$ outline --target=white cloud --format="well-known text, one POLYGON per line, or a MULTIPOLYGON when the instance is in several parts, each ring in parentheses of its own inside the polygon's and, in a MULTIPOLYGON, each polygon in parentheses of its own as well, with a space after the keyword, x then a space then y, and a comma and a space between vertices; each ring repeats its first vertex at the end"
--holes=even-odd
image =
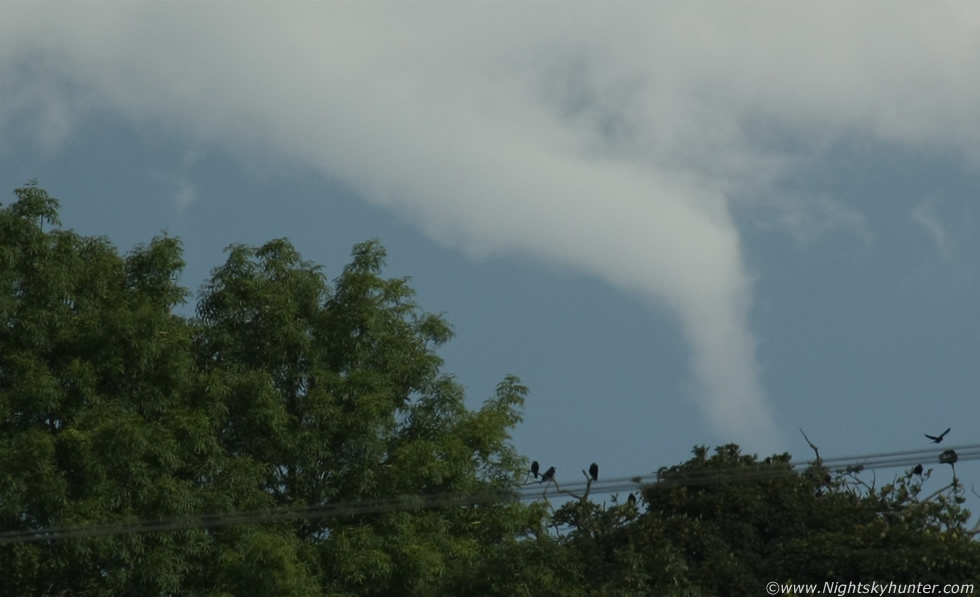
MULTIPOLYGON (((715 429, 735 440, 771 446, 777 436, 757 372, 754 339, 747 320, 753 294, 730 211, 731 196, 761 192, 800 161, 825 151, 840 134, 863 134, 916 148, 953 150, 980 165, 980 76, 980 20, 972 4, 843 5, 835 4, 414 4, 103 4, 6 4, 0 30, 4 96, 15 83, 6 65, 30 62, 48 65, 43 75, 98 95, 103 106, 140 122, 163 123, 212 142, 271 152, 309 164, 357 189, 366 199, 400 211, 439 241, 482 256, 513 251, 576 267, 668 307, 677 315, 689 343, 702 406, 715 429)), ((821 202, 779 206, 802 222, 852 217, 847 210, 821 202)), ((16 103, 3 102, 0 131, 24 112, 16 103)))
POLYGON ((192 180, 192 168, 202 159, 203 155, 198 149, 191 149, 184 152, 177 165, 168 169, 155 169, 150 174, 152 179, 175 190, 172 197, 178 215, 185 215, 187 208, 198 198, 198 187, 192 180))
POLYGON ((68 85, 60 75, 59 65, 46 64, 42 61, 14 66, 10 65, 2 58, 6 50, 0 51, 0 67, 3 74, 0 78, 0 136, 9 140, 12 120, 17 119, 22 130, 29 131, 30 137, 44 153, 49 154, 55 153, 72 133, 81 115, 91 108, 89 97, 68 85))
POLYGON ((922 228, 924 232, 928 235, 941 259, 947 262, 950 258, 950 250, 947 231, 945 227, 929 204, 923 202, 917 205, 912 211, 910 215, 911 220, 922 228))
POLYGON ((865 248, 871 245, 873 236, 867 217, 857 209, 840 200, 823 193, 812 193, 806 196, 797 191, 782 190, 761 198, 743 199, 742 203, 748 204, 757 215, 753 223, 760 229, 780 229, 788 232, 794 241, 803 246, 811 245, 837 231, 843 231, 858 239, 865 248))

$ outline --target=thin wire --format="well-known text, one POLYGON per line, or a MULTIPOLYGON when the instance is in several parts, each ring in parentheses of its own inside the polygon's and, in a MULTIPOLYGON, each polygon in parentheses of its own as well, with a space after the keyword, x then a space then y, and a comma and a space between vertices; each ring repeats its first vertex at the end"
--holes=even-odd
MULTIPOLYGON (((363 514, 391 511, 480 504, 511 500, 525 500, 537 497, 538 484, 530 483, 517 490, 484 491, 477 493, 463 493, 459 492, 370 500, 356 500, 321 506, 274 508, 243 512, 180 516, 151 520, 141 520, 128 523, 121 521, 106 524, 80 527, 50 527, 46 529, 0 533, 0 544, 18 542, 50 540, 75 537, 181 530, 196 528, 227 526, 252 522, 273 522, 363 514)), ((647 487, 675 487, 737 481, 759 480, 797 473, 795 469, 813 462, 804 461, 795 463, 777 463, 771 467, 758 463, 755 470, 744 465, 733 467, 684 471, 668 471, 662 479, 648 483, 647 487)), ((917 462, 911 456, 928 455, 933 449, 832 459, 841 464, 862 462, 865 470, 905 465, 917 462), (905 454, 906 458, 895 458, 899 454, 905 454)), ((619 490, 634 489, 645 482, 643 477, 626 477, 593 483, 591 487, 598 494, 608 494, 619 490)), ((960 446, 960 461, 980 459, 980 446, 960 446)), ((561 493, 588 486, 587 482, 565 484, 561 493)), ((550 483, 544 487, 543 498, 550 487, 550 483)))
MULTIPOLYGON (((0 545, 54 540, 221 527, 253 523, 270 523, 461 506, 473 506, 545 498, 553 483, 532 481, 514 489, 484 490, 477 492, 447 492, 436 494, 345 501, 327 505, 271 508, 237 512, 173 516, 164 518, 114 522, 92 525, 64 525, 37 529, 0 532, 0 545)), ((816 464, 815 460, 786 462, 774 461, 770 465, 760 460, 750 466, 742 462, 726 467, 686 470, 680 467, 664 468, 660 473, 607 479, 595 482, 581 481, 554 485, 559 493, 577 497, 574 492, 585 489, 594 494, 605 495, 627 490, 650 489, 667 489, 723 483, 765 480, 797 474, 816 464)), ((921 463, 929 456, 937 463, 941 452, 955 450, 959 462, 980 460, 980 443, 942 449, 933 448, 822 459, 820 463, 824 470, 833 470, 841 474, 886 468, 894 468, 921 463)))

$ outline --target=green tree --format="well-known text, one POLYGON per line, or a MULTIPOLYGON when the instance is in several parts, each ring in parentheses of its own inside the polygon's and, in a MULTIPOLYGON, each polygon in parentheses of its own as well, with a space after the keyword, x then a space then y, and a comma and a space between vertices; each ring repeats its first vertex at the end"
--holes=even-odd
POLYGON ((658 482, 639 488, 640 500, 601 506, 585 494, 553 511, 546 501, 515 500, 527 464, 509 444, 509 431, 518 424, 527 388, 508 375, 478 410, 467 409, 461 385, 443 371, 437 350, 453 336, 448 323, 416 305, 407 279, 383 278, 385 251, 376 241, 355 245, 351 262, 332 283, 282 238, 257 247, 234 245, 201 291, 194 318, 173 313, 189 294, 177 282, 183 265, 180 241, 164 236, 121 256, 107 239, 86 237, 59 227, 57 202, 34 184, 15 190, 17 201, 0 210, 0 576, 4 595, 367 596, 402 595, 680 596, 757 594, 767 581, 890 580, 897 582, 980 582, 980 544, 965 526, 964 489, 959 480, 922 499, 922 476, 911 471, 878 488, 857 471, 830 471, 818 460, 802 474, 791 467, 786 453, 761 461, 733 445, 695 448, 692 460, 661 469, 658 482), (304 510, 314 513, 357 503, 371 507, 296 519, 253 516, 218 525, 226 514, 304 510), (77 529, 79 537, 8 542, 12 532, 41 532, 52 529, 77 529), (161 532, 134 532, 151 520, 185 521, 189 524, 161 532), (113 524, 112 532, 96 532, 100 522, 113 524))
MULTIPOLYGON (((441 361, 433 351, 451 337, 451 329, 441 318, 419 310, 406 279, 383 279, 384 249, 374 241, 355 246, 353 260, 330 288, 316 265, 304 262, 285 240, 275 240, 258 248, 232 247, 226 264, 215 271, 199 302, 196 342, 198 362, 207 377, 207 402, 225 405, 216 420, 223 451, 258 465, 264 473, 260 489, 277 505, 299 506, 326 505, 339 501, 510 489, 523 462, 508 444, 508 429, 518 423, 526 389, 510 376, 497 387, 497 395, 476 412, 465 408, 461 386, 440 371, 441 361)), ((523 505, 503 503, 450 509, 357 516, 354 520, 312 519, 296 525, 296 539, 309 548, 297 556, 305 565, 293 573, 319 577, 327 594, 434 595, 451 578, 464 576, 480 561, 486 547, 520 534, 523 505)))
MULTIPOLYGON (((195 318, 187 319, 171 312, 189 294, 176 283, 183 263, 179 241, 163 236, 121 258, 105 238, 89 238, 57 228, 57 201, 32 184, 15 192, 18 201, 0 211, 0 322, 0 521, 5 531, 144 520, 202 513, 229 513, 276 507, 317 507, 357 500, 510 491, 525 463, 510 447, 508 430, 518 423, 526 390, 515 377, 507 377, 480 410, 466 409, 461 386, 443 372, 436 351, 452 334, 443 319, 420 310, 406 279, 383 279, 384 250, 376 241, 355 246, 352 262, 331 285, 283 239, 257 247, 233 246, 202 291, 195 318)), ((0 573, 12 594, 145 595, 149 594, 402 595, 452 594, 470 584, 473 572, 542 527, 541 510, 506 499, 473 505, 144 534, 133 533, 6 545, 0 548, 0 573)))
POLYGON ((568 526, 567 545, 579 555, 582 567, 594 573, 586 577, 593 594, 742 595, 762 592, 768 581, 821 584, 833 580, 914 583, 980 582, 980 545, 965 526, 969 513, 961 508, 964 489, 958 480, 929 497, 919 499, 923 480, 930 474, 918 475, 911 470, 879 489, 861 478, 858 470, 829 471, 819 460, 801 474, 790 467, 788 453, 763 460, 740 453, 738 445, 725 445, 710 455, 704 446, 695 447, 692 460, 660 470, 658 482, 643 487, 642 512, 627 503, 603 509, 593 504, 569 503, 555 517, 568 526))
MULTIPOLYGON (((146 518, 212 507, 196 481, 219 454, 215 443, 207 444, 207 414, 188 406, 182 399, 193 383, 190 327, 169 313, 187 294, 173 283, 182 266, 178 241, 161 237, 121 258, 106 239, 83 237, 71 231, 43 228, 58 225, 56 201, 34 185, 16 190, 17 202, 0 211, 0 525, 7 530, 146 518)), ((10 594, 57 594, 67 591, 83 591, 93 595, 141 594, 177 588, 207 547, 203 532, 191 532, 12 545, 5 548, 0 565, 10 594)))

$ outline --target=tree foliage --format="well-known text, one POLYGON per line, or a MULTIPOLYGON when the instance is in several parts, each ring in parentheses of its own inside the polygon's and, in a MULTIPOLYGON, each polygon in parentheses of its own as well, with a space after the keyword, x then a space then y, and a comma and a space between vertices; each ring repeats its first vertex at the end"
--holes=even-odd
POLYGON ((588 576, 594 595, 741 595, 759 593, 769 581, 819 584, 837 580, 858 582, 933 583, 974 582, 980 588, 980 545, 965 526, 970 514, 960 506, 964 499, 963 483, 956 480, 930 497, 920 499, 922 484, 932 471, 919 475, 910 470, 879 489, 861 478, 856 470, 829 471, 819 458, 802 474, 793 471, 788 453, 760 460, 756 456, 742 455, 737 445, 719 446, 711 456, 706 446, 695 446, 692 460, 659 470, 658 481, 643 488, 642 511, 628 503, 605 509, 592 504, 570 503, 556 517, 570 526, 568 539, 583 559, 582 567, 598 573, 588 576))
POLYGON ((826 471, 818 463, 804 475, 791 472, 786 454, 764 462, 726 445, 711 455, 699 446, 690 461, 661 470, 661 481, 643 488, 639 502, 599 504, 582 495, 554 511, 548 502, 509 500, 526 480, 525 461, 509 443, 528 389, 508 375, 479 410, 467 408, 461 386, 443 370, 437 350, 453 336, 448 323, 417 306, 407 279, 384 278, 385 251, 376 241, 356 245, 350 262, 332 282, 282 238, 257 247, 234 245, 199 294, 194 318, 174 314, 190 295, 177 283, 183 264, 180 240, 163 235, 121 256, 106 238, 86 237, 59 227, 58 202, 34 184, 15 190, 16 201, 0 210, 0 532, 90 528, 101 523, 130 524, 128 532, 0 544, 0 571, 5 595, 351 595, 755 595, 767 580, 889 579, 899 582, 952 582, 975 579, 980 566, 980 548, 967 529, 960 484, 921 500, 922 477, 910 473, 881 488, 865 485, 852 473, 826 471), (132 532, 149 520, 383 502, 415 495, 420 507, 217 526, 195 525, 164 532, 132 532), (484 496, 436 508, 421 507, 427 497, 484 496))
MULTIPOLYGON (((257 247, 233 246, 202 291, 194 319, 171 312, 189 294, 176 283, 183 265, 179 241, 164 236, 121 257, 107 240, 56 229, 58 202, 34 185, 16 190, 17 201, 0 212, 0 522, 4 531, 158 519, 181 514, 236 512, 280 506, 316 506, 352 500, 511 488, 523 462, 509 444, 508 430, 518 422, 526 390, 516 378, 507 377, 481 409, 473 411, 465 407, 461 386, 441 371, 436 349, 452 336, 448 323, 416 306, 406 279, 383 279, 384 249, 374 241, 356 246, 350 263, 332 285, 284 239, 257 247)), ((305 520, 298 522, 10 544, 3 547, 0 569, 11 594, 270 594, 280 595, 363 594, 436 595, 448 579, 465 578, 492 546, 521 537, 531 509, 507 502, 485 506, 305 520)))

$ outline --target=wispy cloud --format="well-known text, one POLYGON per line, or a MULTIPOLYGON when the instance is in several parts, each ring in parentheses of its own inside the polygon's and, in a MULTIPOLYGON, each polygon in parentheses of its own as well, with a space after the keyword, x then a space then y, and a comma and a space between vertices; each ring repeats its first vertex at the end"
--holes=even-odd
POLYGON ((198 196, 198 187, 192 180, 192 170, 195 164, 199 162, 203 156, 201 152, 195 149, 190 149, 183 152, 178 163, 169 169, 156 169, 150 173, 151 178, 173 189, 172 196, 177 214, 183 216, 190 205, 195 202, 198 196))
MULTIPOLYGON (((980 102, 980 25, 971 4, 878 6, 829 4, 757 4, 501 5, 268 3, 237 6, 160 3, 131 5, 12 5, 0 25, 0 54, 6 67, 43 59, 46 76, 98 95, 101 104, 142 123, 161 123, 214 143, 270 152, 308 164, 349 184, 366 199, 401 212, 439 242, 479 255, 520 253, 582 269, 674 311, 688 340, 699 400, 714 430, 737 441, 771 445, 778 436, 757 370, 756 342, 748 322, 753 292, 731 212, 731 196, 765 192, 801 158, 825 152, 836 135, 857 133, 914 147, 940 147, 980 161, 980 125, 974 113, 980 102)), ((808 211, 787 201, 775 208, 803 233, 830 221, 860 227, 859 217, 830 201, 808 211)), ((23 107, 5 103, 0 110, 0 131, 23 113, 23 107)))
POLYGON ((179 214, 183 214, 188 206, 196 200, 198 192, 196 186, 186 181, 181 181, 174 196, 174 200, 179 214))
POLYGON ((753 224, 759 229, 776 229, 784 231, 800 246, 811 246, 835 233, 844 233, 856 239, 865 247, 869 247, 873 239, 873 234, 868 219, 862 212, 842 201, 826 194, 806 194, 782 190, 776 195, 771 195, 759 200, 749 201, 741 200, 739 204, 751 210, 753 224))
POLYGON ((14 125, 42 151, 49 155, 55 153, 74 132, 78 122, 92 107, 90 94, 76 88, 65 80, 59 67, 35 56, 21 63, 10 64, 5 58, 6 48, 0 51, 0 64, 3 74, 0 79, 0 138, 10 139, 14 125))
POLYGON ((932 208, 928 203, 923 202, 918 204, 912 211, 910 215, 911 220, 919 226, 928 236, 932 242, 940 258, 947 262, 950 258, 950 250, 948 236, 946 229, 932 208))

